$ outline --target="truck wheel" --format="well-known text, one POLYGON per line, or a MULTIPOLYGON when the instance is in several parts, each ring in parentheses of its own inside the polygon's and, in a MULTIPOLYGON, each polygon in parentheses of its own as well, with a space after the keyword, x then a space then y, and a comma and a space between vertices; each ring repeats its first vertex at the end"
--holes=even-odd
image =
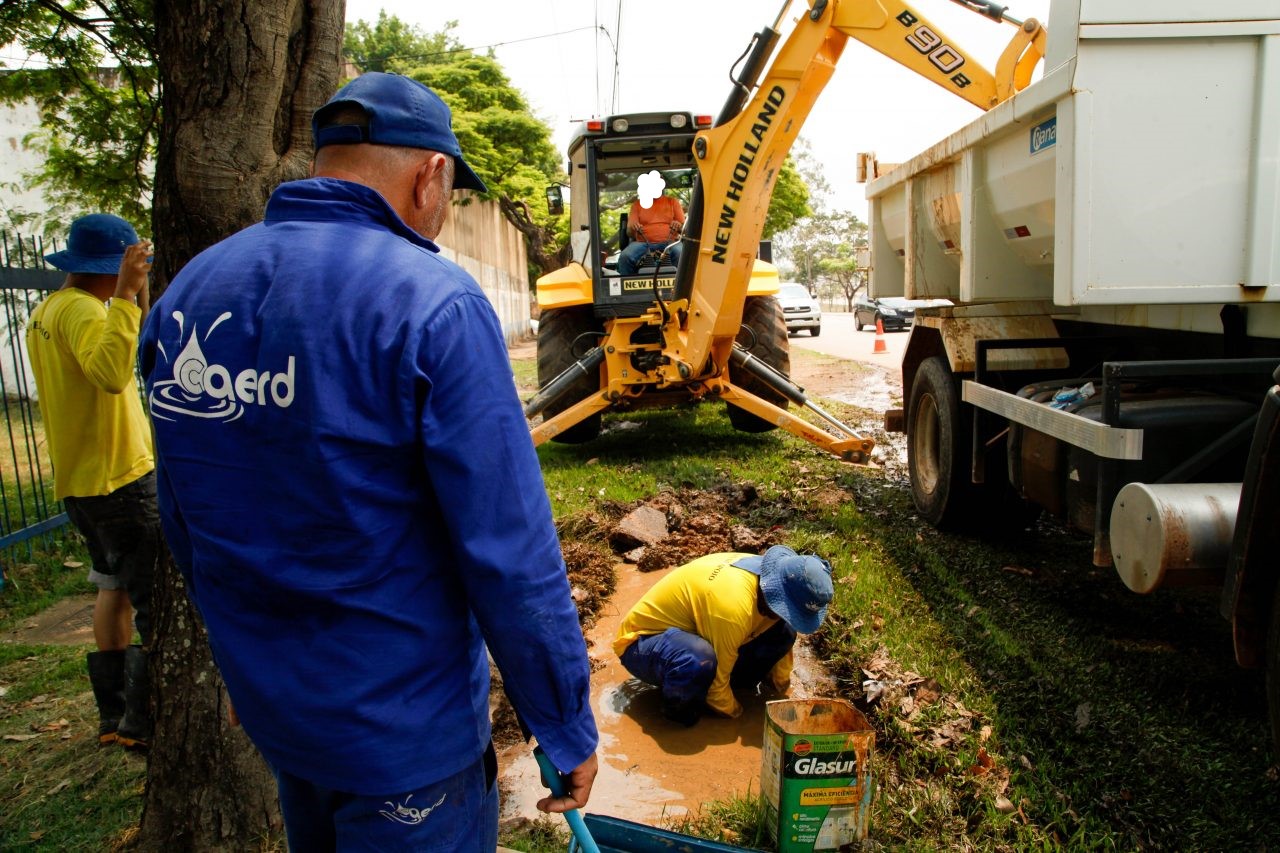
POLYGON ((821 325, 816 325, 809 328, 811 338, 812 337, 819 337, 821 330, 821 325))
POLYGON ((1266 692, 1273 739, 1273 748, 1280 753, 1280 582, 1277 582, 1271 610, 1266 656, 1266 692))
POLYGON ((908 467, 914 502, 921 516, 935 527, 974 534, 999 540, 1019 535, 1040 516, 1040 508, 1021 498, 1010 485, 1002 443, 992 450, 994 461, 989 457, 984 484, 976 484, 971 481, 972 449, 972 422, 959 408, 958 385, 944 357, 933 357, 922 361, 911 390, 907 426, 908 467))
MULTIPOLYGON (((742 323, 746 328, 739 332, 737 343, 746 348, 756 357, 788 377, 790 369, 788 333, 781 305, 774 297, 749 297, 745 302, 742 323)), ((787 408, 787 398, 744 371, 730 364, 730 382, 738 387, 782 408, 787 408)), ((727 411, 732 426, 739 431, 755 433, 765 432, 776 428, 776 424, 730 404, 727 411)))
MULTIPOLYGON (((548 310, 542 313, 538 326, 537 345, 538 384, 541 388, 570 366, 591 347, 579 340, 576 356, 573 347, 580 336, 590 332, 603 334, 602 328, 595 318, 590 306, 548 310)), ((595 377, 585 376, 574 382, 562 396, 542 412, 544 420, 549 419, 599 390, 599 381, 595 377)), ((599 435, 601 428, 601 415, 596 413, 558 434, 551 440, 559 443, 578 444, 592 440, 599 435)))
POLYGON ((961 422, 956 384, 945 359, 935 356, 922 361, 911 388, 907 425, 908 467, 914 502, 922 517, 936 527, 955 526, 960 519, 965 493, 968 489, 969 429, 961 422))

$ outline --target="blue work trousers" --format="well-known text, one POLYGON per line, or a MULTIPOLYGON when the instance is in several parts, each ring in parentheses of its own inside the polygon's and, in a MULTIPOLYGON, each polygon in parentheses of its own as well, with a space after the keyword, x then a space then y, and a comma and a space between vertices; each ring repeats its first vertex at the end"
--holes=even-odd
MULTIPOLYGON (((698 635, 670 627, 664 633, 641 636, 623 651, 620 661, 634 677, 661 688, 665 708, 701 706, 715 677, 717 666, 717 657, 711 645, 698 635)), ((775 665, 793 646, 797 633, 780 619, 774 626, 741 647, 731 675, 731 686, 738 688, 751 688, 764 680, 775 665)))
MULTIPOLYGON (((647 252, 661 253, 667 243, 658 242, 652 243, 638 240, 630 243, 622 250, 618 258, 617 267, 620 274, 625 275, 631 275, 636 274, 641 260, 647 252)), ((678 266, 681 248, 678 238, 668 250, 660 265, 678 266)))
POLYGON ((491 744, 483 757, 459 773, 416 790, 379 795, 358 795, 317 786, 290 774, 275 769, 281 810, 291 853, 360 853, 378 851, 470 851, 492 853, 497 847, 499 801, 496 780, 496 758, 491 744))

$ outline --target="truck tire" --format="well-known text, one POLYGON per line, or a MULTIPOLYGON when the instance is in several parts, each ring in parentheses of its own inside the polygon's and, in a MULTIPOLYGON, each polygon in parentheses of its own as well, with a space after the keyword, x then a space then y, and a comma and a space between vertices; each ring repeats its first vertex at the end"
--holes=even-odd
MULTIPOLYGON (((592 332, 603 335, 603 329, 594 316, 590 305, 544 311, 539 319, 537 341, 537 370, 539 387, 543 387, 571 365, 591 347, 579 342, 576 356, 573 345, 582 335, 592 332)), ((574 382, 562 396, 543 411, 544 421, 551 418, 599 390, 599 381, 594 377, 585 376, 574 382)), ((601 429, 601 415, 597 412, 550 439, 558 443, 573 444, 585 443, 598 437, 601 429)))
POLYGON ((932 525, 944 530, 959 531, 994 539, 1004 539, 1021 534, 1040 516, 1040 508, 1021 498, 1010 485, 1002 444, 993 450, 986 467, 986 482, 979 484, 972 483, 972 420, 960 409, 959 386, 944 357, 935 356, 924 360, 918 369, 911 389, 907 423, 908 468, 914 502, 921 516, 932 525))
MULTIPOLYGON (((746 298, 742 321, 744 328, 737 337, 737 343, 750 351, 754 356, 788 377, 790 369, 788 333, 783 311, 779 302, 772 296, 746 298)), ((729 368, 731 382, 738 387, 782 408, 787 408, 787 398, 744 371, 731 364, 729 368)), ((734 430, 759 434, 774 429, 777 425, 729 403, 727 413, 734 430)))
POLYGON ((924 360, 918 370, 911 388, 907 420, 908 468, 914 503, 923 518, 936 527, 956 527, 960 522, 966 494, 972 485, 969 478, 970 430, 960 417, 957 385, 945 359, 935 356, 924 360))

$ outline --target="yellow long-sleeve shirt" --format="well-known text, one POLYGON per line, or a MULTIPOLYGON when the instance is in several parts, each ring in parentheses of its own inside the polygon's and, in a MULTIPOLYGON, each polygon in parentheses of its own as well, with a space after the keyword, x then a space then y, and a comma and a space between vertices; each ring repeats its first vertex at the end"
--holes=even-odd
MULTIPOLYGON (((758 575, 730 565, 748 553, 716 553, 696 559, 675 569, 657 582, 625 616, 612 647, 618 656, 640 636, 659 634, 672 627, 700 636, 713 646, 717 660, 717 671, 706 700, 708 707, 734 718, 742 713, 742 707, 731 692, 730 679, 741 646, 762 634, 777 622, 777 618, 762 616, 757 607, 758 575)), ((793 654, 789 652, 771 669, 770 678, 776 688, 783 689, 789 682, 793 664, 793 654)))
POLYGON ((47 296, 31 314, 26 336, 28 351, 36 383, 47 444, 53 464, 56 498, 106 495, 150 472, 154 466, 150 429, 135 386, 134 371, 141 313, 137 305, 122 299, 113 299, 109 307, 92 294, 75 287, 65 287, 47 296))

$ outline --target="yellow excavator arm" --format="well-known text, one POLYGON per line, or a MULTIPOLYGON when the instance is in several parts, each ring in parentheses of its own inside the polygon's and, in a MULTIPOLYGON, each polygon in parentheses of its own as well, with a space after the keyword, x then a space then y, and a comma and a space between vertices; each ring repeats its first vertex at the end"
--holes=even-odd
POLYGON ((788 152, 850 38, 861 41, 982 109, 990 109, 1026 86, 1046 46, 1045 32, 1036 21, 1012 21, 1000 6, 986 0, 952 0, 998 20, 1010 20, 1020 28, 991 74, 912 7, 893 0, 808 0, 790 35, 776 51, 781 23, 795 0, 787 0, 775 23, 755 35, 735 79, 735 88, 712 128, 696 134, 693 151, 698 173, 687 213, 673 300, 658 299, 642 316, 612 318, 599 344, 542 387, 525 408, 531 418, 557 405, 559 411, 531 429, 535 443, 541 443, 612 406, 637 403, 642 395, 681 389, 698 398, 720 398, 771 426, 781 427, 850 461, 866 461, 875 444, 821 410, 784 376, 734 342, 740 336, 751 273, 775 181, 788 152), (825 419, 835 432, 819 428, 745 389, 730 376, 734 372, 770 389, 775 398, 801 405, 825 419), (559 405, 567 390, 600 375, 598 391, 566 407, 559 405))
MULTIPOLYGON (((849 38, 857 39, 982 109, 990 109, 1027 85, 1036 62, 1043 56, 1046 38, 1043 28, 1033 19, 1024 22, 1000 59, 999 74, 993 74, 959 48, 920 13, 904 3, 887 0, 810 0, 806 12, 800 16, 743 110, 698 135, 695 145, 703 201, 702 215, 692 212, 686 225, 685 253, 692 263, 682 263, 677 295, 687 298, 691 306, 682 357, 687 366, 671 365, 671 371, 697 372, 710 356, 721 364, 738 331, 751 268, 779 169, 814 104, 830 78, 849 38)), ((792 3, 788 1, 774 26, 756 35, 762 53, 778 37, 777 26, 792 3)), ((957 0, 967 6, 990 6, 957 0)))

